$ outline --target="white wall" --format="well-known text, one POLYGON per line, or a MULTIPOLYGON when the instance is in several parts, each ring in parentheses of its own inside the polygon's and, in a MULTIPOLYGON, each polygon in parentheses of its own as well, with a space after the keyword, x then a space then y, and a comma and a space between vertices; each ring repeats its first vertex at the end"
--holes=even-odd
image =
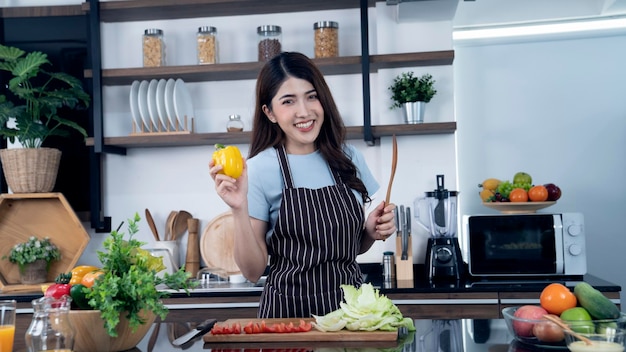
MULTIPOLYGON (((591 273, 626 287, 626 277, 622 271, 626 243, 619 224, 624 212, 625 172, 624 153, 626 141, 624 86, 626 71, 622 66, 626 58, 625 36, 573 40, 455 47, 455 66, 386 70, 372 76, 372 117, 374 124, 395 124, 403 121, 398 110, 390 111, 387 87, 395 75, 403 71, 430 72, 435 76, 439 93, 427 107, 426 122, 458 121, 457 135, 412 136, 398 137, 400 156, 392 197, 395 204, 413 205, 413 200, 436 187, 434 175, 445 174, 447 188, 460 191, 460 214, 491 211, 480 205, 477 184, 487 177, 510 178, 517 171, 528 171, 539 183, 555 182, 564 190, 563 198, 549 211, 578 211, 584 213, 587 227, 589 268, 591 273)), ((227 208, 216 195, 206 167, 213 149, 209 146, 182 148, 130 148, 126 156, 106 155, 104 166, 104 215, 112 217, 114 227, 135 213, 150 208, 158 225, 162 226, 170 210, 185 209, 201 220, 202 227, 227 208)), ((254 60, 256 25, 278 24, 283 26, 284 49, 312 54, 312 22, 323 19, 340 21, 340 55, 358 55, 358 11, 343 10, 304 14, 232 17, 227 19, 206 19, 106 24, 102 26, 104 63, 106 68, 140 66, 140 37, 144 28, 159 27, 166 30, 169 63, 189 64, 194 60, 193 35, 199 25, 214 25, 219 29, 222 62, 254 60)), ((444 50, 452 48, 450 23, 395 23, 391 7, 380 4, 370 11, 370 44, 372 53, 444 50)), ((198 132, 220 131, 230 113, 238 113, 246 119, 252 112, 254 80, 189 84, 199 122, 198 132)), ((131 129, 127 87, 105 88, 105 135, 110 136, 128 135, 131 129)), ((348 125, 360 125, 362 110, 359 75, 327 77, 348 125)), ((381 186, 376 202, 384 197, 390 166, 390 138, 382 138, 380 146, 369 147, 359 140, 352 141, 365 155, 381 186)), ((383 250, 395 250, 393 239, 379 243, 358 259, 362 262, 380 262, 383 250)), ((427 234, 413 223, 415 263, 423 262, 427 234)), ((104 235, 91 233, 92 239, 80 262, 94 263, 104 235)), ((142 222, 140 238, 151 242, 150 229, 142 222)), ((181 244, 181 255, 184 259, 185 235, 181 244)), ((239 145, 243 152, 247 154, 247 146, 239 145)))
MULTIPOLYGON (((195 63, 195 33, 200 25, 212 25, 218 28, 221 62, 256 61, 256 26, 263 24, 277 24, 283 27, 283 50, 296 50, 311 56, 313 52, 313 21, 334 20, 340 24, 340 56, 360 55, 359 10, 339 10, 302 13, 119 23, 102 24, 103 68, 141 67, 141 36, 145 28, 162 28, 165 34, 167 63, 174 65, 186 65, 195 63)), ((127 156, 106 155, 104 161, 104 215, 112 217, 113 228, 138 211, 143 218, 144 208, 149 208, 161 229, 170 210, 186 209, 200 219, 202 228, 227 208, 214 191, 214 184, 207 173, 213 146, 194 147, 128 149, 127 156)), ((445 174, 448 188, 456 189, 456 160, 455 135, 447 135, 398 137, 399 159, 392 195, 393 203, 412 206, 414 198, 436 188, 436 174, 445 174)), ((452 46, 450 22, 400 24, 394 22, 393 8, 382 3, 370 11, 370 45, 372 53, 450 50, 452 46), (414 33, 429 33, 415 40, 414 33)), ((229 114, 239 113, 250 129, 254 100, 254 80, 198 83, 187 84, 194 104, 197 132, 223 132, 229 114)), ((372 120, 374 124, 398 124, 403 122, 400 110, 389 110, 391 104, 388 88, 394 76, 405 71, 434 74, 439 92, 428 106, 425 116, 427 122, 454 121, 453 66, 439 66, 386 70, 371 76, 372 102, 372 120)), ((326 77, 347 126, 362 125, 363 110, 360 75, 326 77)), ((104 88, 105 136, 123 136, 132 133, 128 99, 130 86, 104 88)), ((390 138, 383 138, 378 146, 369 147, 361 140, 349 141, 362 151, 381 187, 374 197, 376 205, 384 199, 391 166, 391 151, 390 138)), ((395 237, 385 242, 376 243, 372 249, 358 258, 360 262, 381 262, 384 250, 395 250, 395 237)), ((415 263, 423 262, 427 234, 414 224, 413 250, 415 263)), ((97 263, 95 254, 106 234, 92 234, 92 239, 80 262, 97 263)), ((148 226, 142 221, 139 236, 144 242, 153 241, 148 226)), ((186 247, 186 235, 181 242, 181 259, 186 247)), ((248 145, 239 145, 243 153, 247 155, 248 145)))
POLYGON ((570 37, 558 40, 461 46, 455 47, 455 94, 457 120, 459 186, 464 196, 460 198, 461 212, 468 214, 494 212, 480 205, 477 184, 489 177, 511 180, 516 171, 525 171, 531 174, 536 184, 552 182, 560 186, 564 194, 558 203, 544 211, 565 212, 583 212, 586 224, 588 272, 626 287, 625 263, 626 241, 621 224, 625 216, 626 168, 626 101, 624 97, 626 77, 626 34, 605 37, 581 38, 570 37))

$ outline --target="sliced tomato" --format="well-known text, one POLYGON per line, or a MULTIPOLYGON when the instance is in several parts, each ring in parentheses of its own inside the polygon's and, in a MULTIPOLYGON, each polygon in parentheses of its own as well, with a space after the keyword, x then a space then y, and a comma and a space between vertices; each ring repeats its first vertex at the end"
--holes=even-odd
POLYGON ((303 320, 300 320, 300 322, 298 326, 297 327, 297 332, 306 332, 311 330, 312 328, 312 326, 310 322, 307 322, 303 320))
POLYGON ((239 323, 235 323, 234 325, 233 323, 232 330, 233 334, 241 334, 241 325, 239 323))
POLYGON ((253 333, 258 334, 258 333, 262 333, 262 331, 260 325, 261 324, 253 324, 253 333))

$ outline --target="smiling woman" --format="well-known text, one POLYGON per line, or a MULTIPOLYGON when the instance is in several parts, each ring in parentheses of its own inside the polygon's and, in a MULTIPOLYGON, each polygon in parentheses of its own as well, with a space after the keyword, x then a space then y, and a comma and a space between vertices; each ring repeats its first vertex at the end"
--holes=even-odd
POLYGON ((379 186, 357 149, 345 143, 346 129, 324 77, 311 60, 303 54, 292 52, 282 52, 264 65, 257 79, 256 100, 249 157, 239 178, 235 179, 222 174, 222 167, 211 161, 210 170, 218 194, 231 208, 234 221, 234 258, 241 272, 250 282, 257 282, 269 262, 270 270, 261 299, 258 316, 264 318, 307 318, 313 315, 323 315, 338 309, 342 298, 341 285, 361 286, 362 275, 355 256, 368 250, 376 240, 380 240, 395 232, 393 205, 381 201, 365 220, 364 205, 371 202, 370 195, 378 190, 379 186), (326 282, 321 288, 318 282, 326 282))

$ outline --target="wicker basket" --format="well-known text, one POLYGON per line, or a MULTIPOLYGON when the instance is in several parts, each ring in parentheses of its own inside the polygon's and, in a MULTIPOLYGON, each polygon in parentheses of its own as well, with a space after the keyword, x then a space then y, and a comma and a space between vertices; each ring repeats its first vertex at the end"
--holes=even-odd
POLYGON ((21 148, 17 149, 4 149, 0 150, 0 157, 4 174, 8 185, 13 193, 42 193, 51 192, 55 185, 59 167, 61 155, 61 151, 53 148, 21 148))

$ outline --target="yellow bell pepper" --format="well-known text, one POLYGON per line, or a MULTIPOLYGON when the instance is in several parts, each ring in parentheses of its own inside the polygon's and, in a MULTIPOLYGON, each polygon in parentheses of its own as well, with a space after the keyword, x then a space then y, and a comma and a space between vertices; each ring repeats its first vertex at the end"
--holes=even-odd
POLYGON ((239 149, 235 146, 225 146, 221 144, 216 144, 215 146, 216 150, 213 154, 212 158, 216 166, 217 165, 222 165, 223 167, 220 173, 221 173, 234 178, 238 178, 242 174, 243 170, 243 158, 239 149))
POLYGON ((93 266, 83 265, 79 265, 81 266, 77 266, 71 270, 72 276, 69 283, 71 285, 80 284, 84 275, 91 272, 95 271, 100 270, 100 268, 93 266))

